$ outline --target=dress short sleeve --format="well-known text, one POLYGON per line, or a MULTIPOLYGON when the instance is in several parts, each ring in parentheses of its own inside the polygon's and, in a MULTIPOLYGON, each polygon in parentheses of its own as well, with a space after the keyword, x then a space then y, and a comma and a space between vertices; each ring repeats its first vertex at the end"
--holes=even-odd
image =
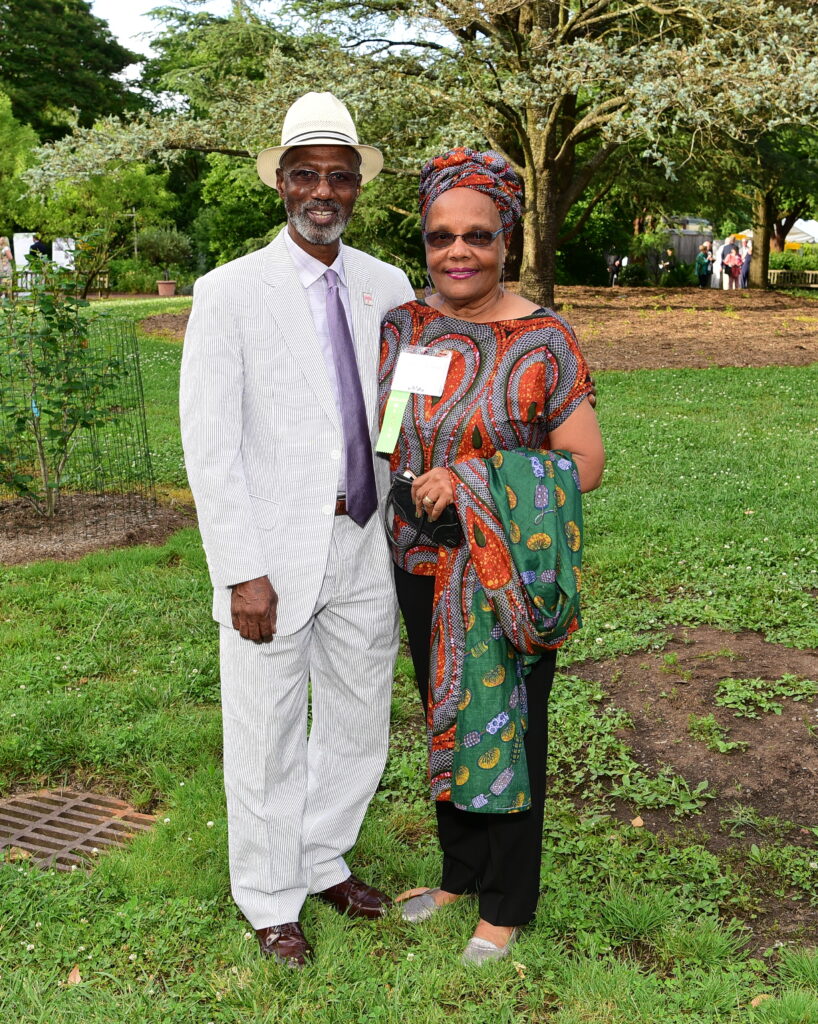
POLYGON ((547 370, 547 397, 545 421, 549 431, 561 425, 576 409, 591 391, 590 372, 572 329, 560 316, 550 313, 551 329, 548 333, 547 370))

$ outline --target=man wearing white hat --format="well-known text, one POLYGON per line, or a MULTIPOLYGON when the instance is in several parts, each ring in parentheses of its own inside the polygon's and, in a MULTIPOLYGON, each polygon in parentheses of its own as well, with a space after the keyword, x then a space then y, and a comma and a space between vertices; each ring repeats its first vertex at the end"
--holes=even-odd
POLYGON ((263 953, 291 966, 302 966, 312 952, 298 922, 306 896, 313 893, 351 916, 380 917, 387 897, 352 876, 343 856, 353 845, 385 763, 392 677, 397 641, 397 615, 385 539, 376 510, 384 469, 371 455, 376 428, 376 384, 381 316, 414 296, 405 274, 339 241, 361 187, 382 169, 380 151, 360 144, 347 108, 329 92, 301 96, 285 115, 281 145, 263 151, 256 162, 261 180, 279 191, 289 224, 268 247, 220 267, 198 280, 184 348, 180 399, 185 458, 214 590, 213 615, 220 624, 225 786, 227 795, 231 886, 236 902, 256 930, 263 953), (307 734, 308 682, 311 687, 312 723, 307 734))

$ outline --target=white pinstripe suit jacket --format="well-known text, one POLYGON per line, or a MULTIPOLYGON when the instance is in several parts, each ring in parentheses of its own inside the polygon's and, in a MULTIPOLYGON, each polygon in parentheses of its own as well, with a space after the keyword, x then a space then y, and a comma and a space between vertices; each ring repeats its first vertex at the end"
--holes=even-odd
MULTIPOLYGON (((266 248, 223 265, 197 281, 183 352, 180 399, 183 448, 214 592, 213 617, 230 627, 230 585, 267 574, 279 596, 277 633, 287 635, 300 629, 312 614, 325 569, 333 526, 342 442, 341 425, 308 302, 284 243, 282 233, 266 248)), ((358 250, 344 246, 343 257, 352 314, 352 331, 373 441, 377 432, 376 388, 381 320, 385 312, 415 296, 405 273, 358 250)), ((389 475, 382 460, 374 460, 380 489, 389 475)))

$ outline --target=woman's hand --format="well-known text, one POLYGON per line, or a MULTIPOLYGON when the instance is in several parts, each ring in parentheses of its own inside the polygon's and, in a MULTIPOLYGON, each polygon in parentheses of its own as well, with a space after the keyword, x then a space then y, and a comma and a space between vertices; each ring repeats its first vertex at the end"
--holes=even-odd
POLYGON ((412 495, 418 516, 425 512, 430 522, 436 521, 448 505, 454 501, 454 494, 449 473, 445 468, 437 467, 418 477, 412 482, 412 495))

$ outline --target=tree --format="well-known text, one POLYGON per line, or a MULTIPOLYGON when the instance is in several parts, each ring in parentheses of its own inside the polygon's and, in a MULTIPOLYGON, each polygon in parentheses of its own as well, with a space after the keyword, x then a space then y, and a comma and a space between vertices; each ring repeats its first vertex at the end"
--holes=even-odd
MULTIPOLYGON (((57 173, 73 175, 111 159, 144 158, 146 151, 170 158, 175 150, 187 148, 248 156, 270 142, 290 101, 306 89, 329 88, 348 100, 366 138, 377 140, 386 151, 388 175, 415 175, 421 159, 448 144, 489 145, 506 155, 525 180, 526 200, 521 284, 526 295, 542 304, 553 301, 556 250, 572 210, 581 200, 591 210, 605 195, 607 168, 626 145, 672 174, 679 140, 688 137, 695 148, 715 144, 725 136, 747 143, 786 124, 813 124, 818 116, 818 63, 815 58, 814 19, 805 0, 786 10, 771 0, 753 0, 741 5, 722 0, 449 0, 443 5, 424 0, 303 0, 300 10, 318 30, 270 46, 261 78, 219 81, 200 65, 190 69, 200 96, 207 81, 206 114, 183 111, 132 120, 124 131, 109 120, 44 153, 44 163, 31 178, 33 187, 45 188, 57 173), (718 86, 730 66, 742 67, 725 90, 718 86)), ((231 21, 264 22, 249 3, 237 3, 231 21)))
POLYGON ((0 0, 0 87, 10 95, 14 115, 18 120, 31 125, 42 139, 53 139, 68 132, 71 125, 70 110, 79 109, 79 124, 89 125, 100 115, 123 112, 135 105, 136 94, 114 76, 140 57, 118 44, 105 22, 92 15, 90 4, 81 0, 0 0))
POLYGON ((117 414, 111 398, 117 386, 130 372, 121 358, 98 351, 91 341, 91 317, 81 312, 86 303, 76 297, 76 274, 41 258, 37 273, 33 278, 30 295, 25 299, 15 296, 3 303, 0 313, 0 482, 32 506, 41 516, 52 517, 56 512, 68 465, 82 434, 108 422, 117 414))
POLYGON ((21 124, 12 114, 11 102, 8 96, 0 91, 0 234, 10 235, 15 222, 15 207, 23 187, 20 175, 33 161, 33 152, 39 141, 35 132, 29 126, 21 124))
POLYGON ((173 211, 174 199, 165 188, 165 174, 138 163, 124 164, 109 164, 106 174, 98 174, 75 181, 64 180, 57 182, 47 194, 27 201, 19 207, 18 217, 49 238, 64 236, 86 239, 87 243, 83 256, 84 296, 90 288, 96 274, 107 270, 110 260, 125 253, 130 247, 134 232, 140 227, 165 222, 173 211))
POLYGON ((138 240, 140 255, 150 263, 161 268, 165 282, 170 280, 170 266, 189 262, 192 254, 191 240, 185 235, 179 232, 174 228, 156 227, 147 229, 139 233, 138 240))

